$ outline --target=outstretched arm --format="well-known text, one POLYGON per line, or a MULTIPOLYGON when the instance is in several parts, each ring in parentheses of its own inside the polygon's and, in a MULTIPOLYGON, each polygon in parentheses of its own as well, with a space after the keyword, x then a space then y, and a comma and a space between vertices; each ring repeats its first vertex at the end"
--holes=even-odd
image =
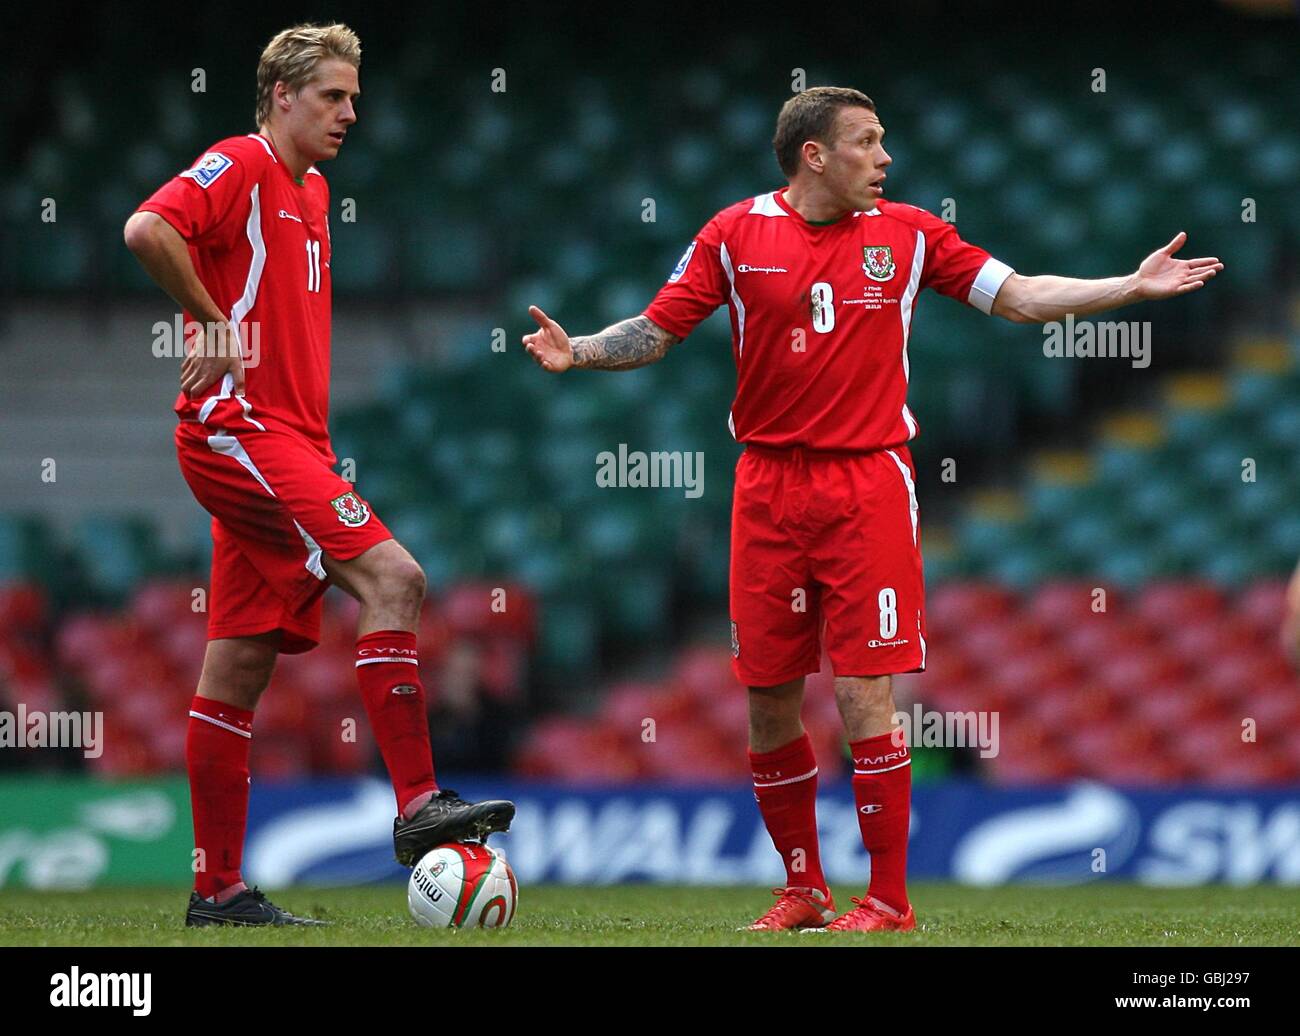
POLYGON ((536 306, 531 306, 528 311, 539 326, 538 331, 524 336, 523 342, 529 355, 544 369, 558 373, 573 367, 610 370, 627 370, 647 365, 661 359, 670 347, 681 340, 643 315, 624 320, 594 335, 570 338, 561 326, 536 306))
POLYGON ((1042 323, 1061 319, 1068 314, 1083 316, 1142 301, 1175 297, 1196 290, 1223 269, 1223 263, 1216 257, 1181 260, 1172 257, 1186 241, 1186 234, 1180 231, 1171 242, 1146 258, 1136 272, 1126 276, 1098 279, 1083 279, 1053 276, 1024 276, 1013 274, 1004 281, 993 304, 992 313, 1018 323, 1042 323))

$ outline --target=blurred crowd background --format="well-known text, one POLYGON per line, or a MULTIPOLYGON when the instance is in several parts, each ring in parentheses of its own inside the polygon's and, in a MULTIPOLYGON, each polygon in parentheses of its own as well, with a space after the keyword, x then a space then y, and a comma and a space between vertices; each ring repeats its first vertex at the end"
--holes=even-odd
MULTIPOLYGON (((1300 61, 1291 5, 1191 2, 1055 15, 1049 32, 1023 4, 878 4, 777 13, 675 8, 616 18, 600 8, 503 10, 488 31, 483 11, 435 4, 402 15, 322 3, 311 17, 349 21, 364 43, 358 125, 325 173, 332 187, 336 454, 354 462, 358 489, 426 569, 431 585, 420 642, 440 770, 586 781, 747 781, 744 694, 730 674, 726 592, 731 473, 739 451, 726 429, 734 377, 725 309, 657 365, 632 373, 542 374, 520 348, 533 302, 578 334, 641 312, 697 229, 720 207, 783 184, 769 145, 776 113, 796 82, 857 86, 874 98, 890 139, 890 197, 954 215, 959 233, 1025 273, 1117 275, 1185 229, 1188 255, 1219 255, 1227 269, 1196 296, 1115 315, 1151 323, 1152 363, 1045 357, 1040 329, 995 321, 934 294, 919 301, 910 348, 930 643, 928 672, 897 680, 900 705, 1000 713, 1001 752, 919 751, 918 781, 958 770, 1010 785, 1091 776, 1129 784, 1265 785, 1300 780, 1300 693, 1278 637, 1286 580, 1300 553, 1300 205, 1300 61), (595 456, 618 447, 705 453, 705 491, 598 488, 595 456), (644 718, 671 753, 645 750, 644 718), (1256 720, 1258 740, 1242 743, 1242 719, 1256 720)), ((298 15, 211 5, 174 20, 98 12, 15 39, 0 154, 0 709, 102 709, 106 726, 104 755, 5 750, 0 768, 83 767, 111 776, 178 771, 204 640, 208 523, 177 473, 170 434, 179 360, 153 356, 154 324, 176 315, 121 243, 121 226, 137 204, 219 138, 253 130, 254 68, 263 43, 298 15)), ((331 590, 321 648, 283 661, 258 713, 253 768, 261 776, 378 771, 364 720, 355 743, 339 740, 340 719, 360 715, 351 662, 355 606, 331 590)), ((807 716, 827 777, 847 773, 828 671, 810 679, 807 716)))

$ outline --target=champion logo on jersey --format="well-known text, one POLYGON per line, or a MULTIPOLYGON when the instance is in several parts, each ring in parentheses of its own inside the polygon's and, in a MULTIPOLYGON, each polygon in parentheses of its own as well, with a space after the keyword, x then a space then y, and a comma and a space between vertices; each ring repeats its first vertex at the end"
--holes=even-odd
POLYGON ((788 269, 784 267, 774 266, 758 266, 742 263, 736 267, 738 273, 759 273, 770 274, 789 273, 788 269))
POLYGON ((278 212, 278 216, 281 218, 285 218, 293 220, 302 224, 302 219, 292 214, 281 208, 278 212))
POLYGON ((879 812, 883 810, 883 804, 868 804, 861 807, 859 811, 863 814, 869 815, 879 812))
POLYGON ((896 271, 896 267, 890 246, 863 246, 864 263, 862 267, 868 278, 880 282, 891 280, 896 271))
POLYGON ((208 152, 191 169, 181 172, 180 176, 192 179, 202 188, 206 189, 221 175, 234 164, 228 156, 218 152, 208 152))
POLYGON ((329 501, 338 515, 339 521, 349 527, 355 528, 365 525, 371 516, 368 506, 353 492, 349 492, 329 501))

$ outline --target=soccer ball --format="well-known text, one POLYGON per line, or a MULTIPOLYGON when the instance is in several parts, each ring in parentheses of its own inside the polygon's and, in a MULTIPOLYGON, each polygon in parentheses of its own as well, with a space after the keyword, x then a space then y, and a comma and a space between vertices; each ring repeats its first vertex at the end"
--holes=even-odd
POLYGON ((408 884, 408 905, 414 921, 423 926, 500 928, 510 924, 514 915, 517 898, 517 882, 503 852, 478 843, 449 843, 430 850, 415 866, 408 884))

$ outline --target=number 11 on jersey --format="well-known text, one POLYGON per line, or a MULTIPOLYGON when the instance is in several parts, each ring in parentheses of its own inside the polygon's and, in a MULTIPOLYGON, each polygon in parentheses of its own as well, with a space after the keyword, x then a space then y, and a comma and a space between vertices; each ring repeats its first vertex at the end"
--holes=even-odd
POLYGON ((309 239, 306 243, 308 266, 307 290, 311 292, 319 292, 321 284, 320 263, 320 241, 309 239))

